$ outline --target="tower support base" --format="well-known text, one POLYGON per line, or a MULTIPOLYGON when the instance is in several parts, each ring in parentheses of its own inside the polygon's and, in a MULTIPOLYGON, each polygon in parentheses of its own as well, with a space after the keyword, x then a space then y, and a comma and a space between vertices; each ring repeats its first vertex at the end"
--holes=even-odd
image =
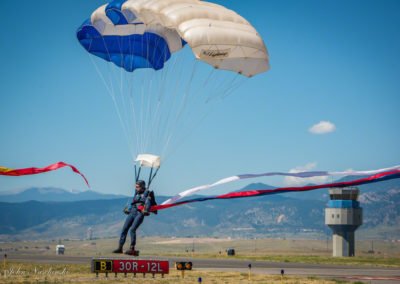
POLYGON ((336 257, 345 257, 354 256, 355 254, 355 246, 354 231, 341 231, 337 232, 334 232, 333 237, 333 256, 336 257))

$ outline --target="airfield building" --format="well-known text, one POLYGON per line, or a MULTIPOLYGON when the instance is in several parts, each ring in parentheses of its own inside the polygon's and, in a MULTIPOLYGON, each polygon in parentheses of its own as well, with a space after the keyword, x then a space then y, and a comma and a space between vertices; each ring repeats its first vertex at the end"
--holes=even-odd
POLYGON ((325 224, 331 228, 333 232, 333 256, 343 257, 344 256, 355 256, 355 239, 354 235, 355 231, 362 223, 362 209, 358 200, 359 189, 355 187, 347 188, 332 188, 329 190, 330 200, 325 211, 325 224))
POLYGON ((64 245, 60 245, 60 244, 56 246, 56 255, 59 255, 64 254, 65 250, 65 246, 64 245))

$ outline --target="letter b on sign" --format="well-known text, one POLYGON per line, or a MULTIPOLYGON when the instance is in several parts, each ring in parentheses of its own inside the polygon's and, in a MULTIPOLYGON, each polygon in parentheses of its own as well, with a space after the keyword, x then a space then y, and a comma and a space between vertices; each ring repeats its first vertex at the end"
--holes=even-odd
POLYGON ((92 272, 112 272, 112 261, 108 260, 96 260, 98 261, 94 261, 94 271, 92 272))

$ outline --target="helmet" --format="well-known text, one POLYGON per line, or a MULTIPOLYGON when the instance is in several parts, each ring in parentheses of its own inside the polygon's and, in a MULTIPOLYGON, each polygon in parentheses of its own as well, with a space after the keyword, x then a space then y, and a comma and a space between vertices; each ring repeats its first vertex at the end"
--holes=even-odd
POLYGON ((136 183, 137 186, 138 184, 141 188, 145 189, 146 188, 146 184, 145 181, 141 180, 138 180, 136 183))

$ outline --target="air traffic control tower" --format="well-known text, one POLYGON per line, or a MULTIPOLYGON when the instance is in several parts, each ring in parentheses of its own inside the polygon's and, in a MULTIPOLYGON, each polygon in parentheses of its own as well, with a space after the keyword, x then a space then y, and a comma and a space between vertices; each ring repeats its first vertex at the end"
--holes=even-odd
POLYGON ((346 256, 355 256, 355 239, 354 235, 355 231, 362 223, 362 209, 359 202, 357 201, 359 193, 358 187, 348 187, 346 188, 332 188, 329 190, 330 200, 325 211, 325 224, 331 228, 333 232, 333 256, 343 257, 346 256))

